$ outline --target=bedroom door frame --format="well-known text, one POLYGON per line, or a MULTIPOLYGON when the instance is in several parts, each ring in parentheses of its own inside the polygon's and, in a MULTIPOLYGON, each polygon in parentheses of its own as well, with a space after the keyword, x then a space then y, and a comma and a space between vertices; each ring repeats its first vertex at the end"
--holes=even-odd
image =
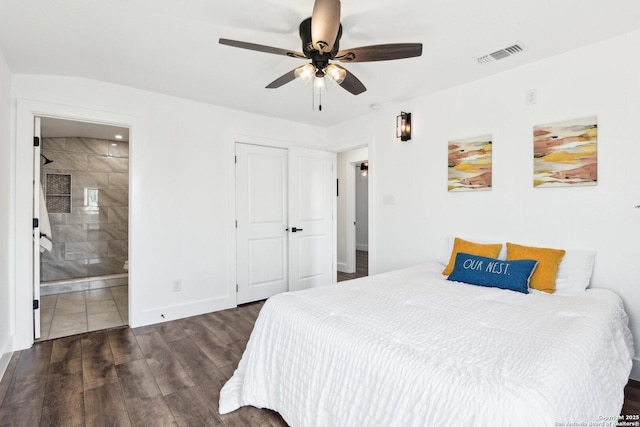
POLYGON ((34 340, 41 338, 41 308, 40 285, 41 258, 40 255, 40 226, 42 219, 40 216, 41 212, 41 196, 40 192, 42 191, 40 173, 41 175, 41 164, 40 160, 42 140, 41 135, 41 117, 37 115, 34 119, 33 176, 33 254, 34 261, 32 265, 33 273, 33 279, 32 283, 33 291, 33 318, 34 340))
MULTIPOLYGON (((347 273, 356 273, 357 231, 357 211, 356 206, 357 202, 356 198, 357 194, 357 190, 356 175, 362 162, 369 162, 368 158, 350 162, 349 169, 346 179, 345 191, 347 226, 345 236, 346 250, 347 254, 346 259, 346 265, 347 273)), ((369 211, 369 205, 367 205, 367 211, 369 211)))
MULTIPOLYGON (((15 159, 15 178, 14 225, 15 245, 13 252, 15 267, 13 281, 15 285, 14 301, 15 327, 14 351, 30 348, 35 341, 34 336, 33 309, 34 291, 32 286, 24 286, 35 282, 33 262, 40 261, 33 253, 33 207, 34 194, 33 185, 34 170, 33 155, 34 122, 36 117, 43 117, 125 127, 130 128, 129 215, 129 260, 135 259, 135 254, 132 249, 140 238, 137 225, 140 221, 140 184, 133 167, 136 156, 136 141, 143 139, 144 123, 136 117, 77 106, 71 106, 18 98, 16 108, 15 159)), ((129 270, 129 326, 136 327, 139 300, 136 295, 137 271, 134 261, 129 270)))
MULTIPOLYGON (((338 141, 333 148, 334 153, 343 153, 363 148, 367 148, 367 160, 369 164, 368 175, 368 203, 367 207, 368 211, 368 275, 378 273, 376 258, 376 238, 375 234, 376 214, 376 176, 375 162, 376 156, 375 146, 376 138, 372 135, 368 135, 342 141, 338 141)), ((348 238, 353 240, 353 267, 355 272, 355 227, 351 226, 346 229, 351 231, 352 237, 346 236, 348 238)), ((355 187, 355 176, 349 173, 347 179, 349 182, 349 176, 353 187, 355 187)), ((355 219, 355 188, 353 190, 353 216, 355 219)), ((336 232, 336 239, 335 243, 336 251, 336 264, 337 262, 337 255, 338 237, 336 232)), ((345 260, 345 268, 348 264, 348 260, 345 260)), ((345 185, 345 192, 350 191, 345 185)), ((337 209, 334 217, 337 219, 337 209)), ((349 211, 345 214, 349 218, 349 211)), ((351 254, 350 250, 347 255, 351 254)))

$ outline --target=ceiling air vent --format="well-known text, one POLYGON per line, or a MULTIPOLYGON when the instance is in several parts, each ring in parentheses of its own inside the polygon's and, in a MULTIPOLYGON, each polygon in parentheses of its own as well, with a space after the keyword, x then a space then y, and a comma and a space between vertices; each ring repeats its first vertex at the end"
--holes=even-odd
POLYGON ((475 58, 476 62, 480 64, 485 64, 506 58, 513 55, 523 51, 524 47, 521 43, 517 42, 512 45, 507 47, 488 54, 483 55, 475 58))

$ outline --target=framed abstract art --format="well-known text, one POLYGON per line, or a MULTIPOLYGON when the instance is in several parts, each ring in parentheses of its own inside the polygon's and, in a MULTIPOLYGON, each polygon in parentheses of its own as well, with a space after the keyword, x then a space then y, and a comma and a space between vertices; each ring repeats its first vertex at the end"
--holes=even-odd
POLYGON ((492 185, 492 135, 483 135, 475 137, 449 141, 448 146, 448 191, 452 192, 484 190, 490 190, 492 185))
POLYGON ((583 118, 535 126, 533 130, 534 136, 534 187, 581 186, 591 186, 597 184, 597 118, 593 116, 583 118))

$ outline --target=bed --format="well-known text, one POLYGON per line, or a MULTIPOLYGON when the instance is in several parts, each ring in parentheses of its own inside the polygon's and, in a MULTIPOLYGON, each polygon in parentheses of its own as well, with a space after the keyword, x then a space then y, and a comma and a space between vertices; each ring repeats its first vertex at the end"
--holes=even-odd
POLYGON ((292 426, 551 426, 601 420, 619 415, 631 366, 633 344, 624 307, 618 295, 602 288, 556 294, 534 291, 527 294, 448 281, 442 273, 443 264, 429 262, 409 268, 323 287, 275 295, 265 302, 237 370, 220 391, 219 413, 227 413, 245 405, 274 409, 292 426))

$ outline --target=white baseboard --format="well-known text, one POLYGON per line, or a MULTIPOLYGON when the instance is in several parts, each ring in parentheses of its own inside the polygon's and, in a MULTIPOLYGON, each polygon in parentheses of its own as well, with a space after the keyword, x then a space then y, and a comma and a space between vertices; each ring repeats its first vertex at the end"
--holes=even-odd
POLYGON ((231 297, 225 297, 215 298, 172 306, 158 308, 144 311, 135 316, 136 320, 135 325, 131 324, 131 328, 160 323, 172 320, 180 319, 216 311, 237 307, 235 294, 231 297))
POLYGON ((347 272, 346 263, 344 262, 337 262, 337 271, 342 272, 347 272))
POLYGON ((368 251, 368 244, 356 244, 356 250, 361 251, 369 252, 368 251))
POLYGON ((0 357, 0 380, 2 379, 7 368, 10 360, 13 354, 13 352, 9 352, 4 354, 0 357))
POLYGON ((13 348, 13 335, 11 335, 4 344, 0 348, 0 380, 1 380, 8 366, 13 353, 12 346, 13 348))
POLYGON ((636 381, 640 381, 640 360, 636 358, 632 359, 632 369, 630 374, 630 378, 636 380, 636 381))

